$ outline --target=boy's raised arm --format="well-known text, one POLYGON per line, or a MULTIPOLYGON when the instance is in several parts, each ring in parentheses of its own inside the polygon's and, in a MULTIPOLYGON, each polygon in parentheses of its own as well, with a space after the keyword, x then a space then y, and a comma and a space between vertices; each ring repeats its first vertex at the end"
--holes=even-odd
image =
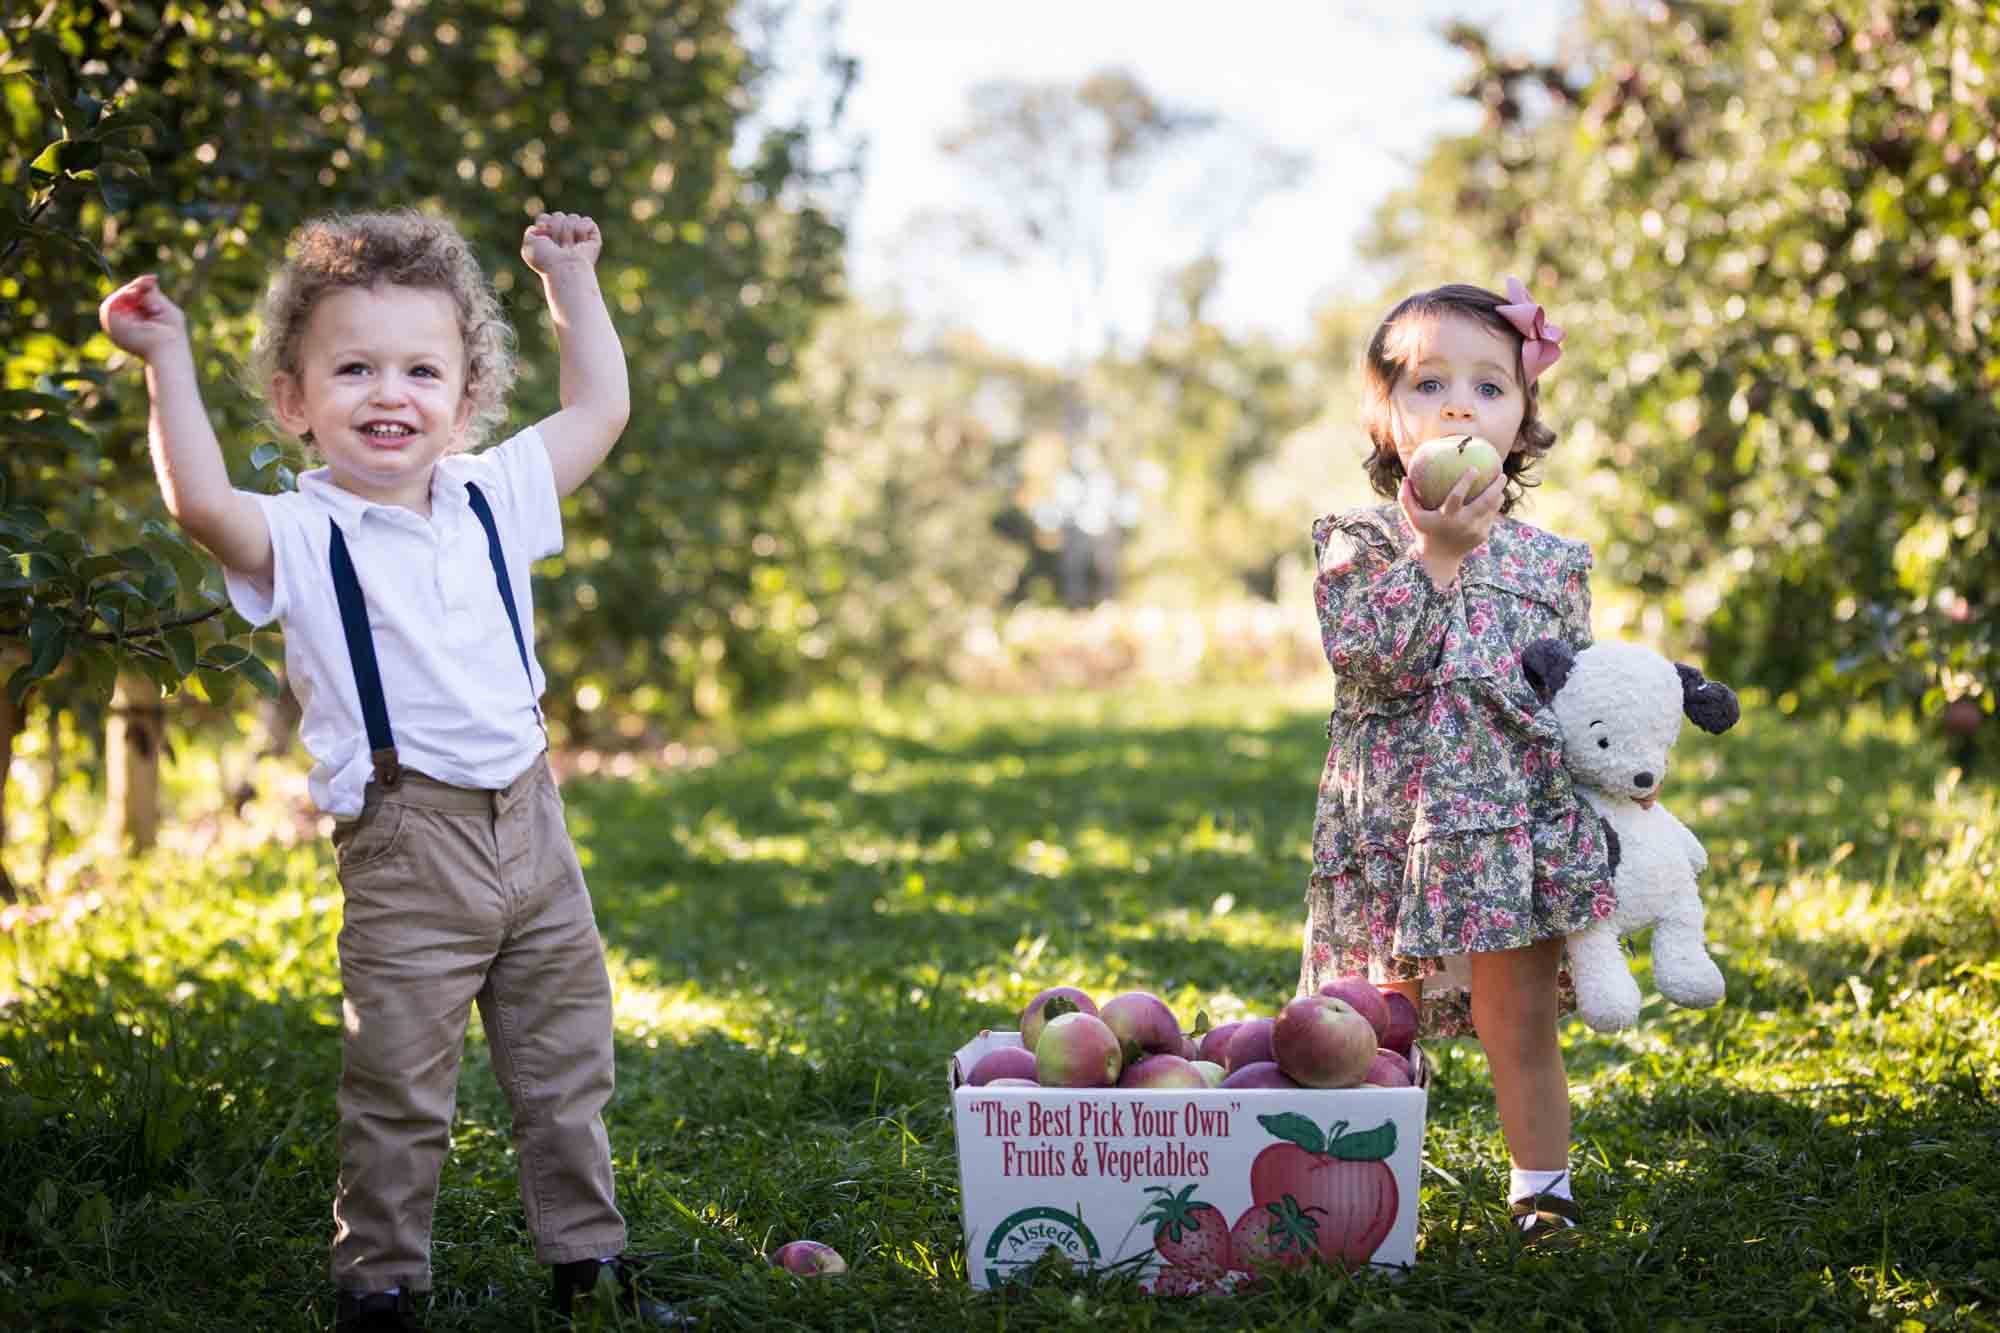
POLYGON ((560 349, 559 410, 537 426, 550 456, 558 494, 566 495, 578 487, 605 458, 625 426, 631 409, 625 357, 594 272, 603 241, 595 222, 586 216, 545 212, 525 231, 521 257, 542 278, 560 349))
POLYGON ((153 275, 145 275, 112 292, 100 306, 100 323, 116 347, 145 360, 149 401, 149 443, 162 498, 174 520, 222 563, 268 590, 274 567, 268 525, 255 499, 234 488, 202 401, 184 314, 159 288, 153 275))

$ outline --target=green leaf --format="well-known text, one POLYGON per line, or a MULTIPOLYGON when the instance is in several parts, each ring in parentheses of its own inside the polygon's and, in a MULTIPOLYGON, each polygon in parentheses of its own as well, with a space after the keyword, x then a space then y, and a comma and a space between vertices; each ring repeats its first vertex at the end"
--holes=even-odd
POLYGON ((1343 1122, 1331 1127, 1329 1137, 1324 1151, 1328 1156, 1347 1161, 1378 1161, 1386 1159, 1395 1152, 1397 1140, 1395 1121, 1386 1119, 1381 1125, 1371 1130, 1348 1133, 1340 1132, 1343 1122))
POLYGON ((267 698, 277 698, 281 692, 281 688, 276 678, 265 663, 252 653, 237 668, 238 673, 249 680, 254 687, 267 698))
POLYGON ((94 435, 68 418, 53 414, 47 414, 31 418, 23 417, 0 418, 0 437, 26 441, 40 441, 72 448, 95 448, 97 441, 94 435))
POLYGON ((1317 1126, 1307 1117, 1293 1113, 1287 1112, 1269 1116, 1261 1115, 1257 1117, 1258 1123, 1275 1137, 1293 1143, 1309 1152, 1318 1153, 1324 1149, 1325 1140, 1317 1126))
POLYGON ((73 139, 60 145, 59 161, 63 171, 70 174, 77 174, 95 169, 103 159, 103 145, 91 139, 73 139))
POLYGON ((9 682, 17 701, 23 697, 29 685, 52 674, 60 664, 68 649, 70 638, 69 624, 54 611, 46 607, 38 607, 32 615, 29 626, 30 660, 9 682))
POLYGON ((178 580, 173 570, 166 565, 156 565, 147 571, 142 584, 141 593, 148 605, 163 610, 173 606, 178 585, 178 580))
POLYGON ((59 395, 21 389, 0 390, 0 411, 21 412, 33 411, 63 413, 69 409, 69 399, 59 395))
POLYGON ((167 630, 162 636, 162 644, 180 675, 184 677, 195 671, 199 656, 199 649, 193 633, 185 627, 167 630))
POLYGON ((88 557, 76 565, 74 574, 85 580, 91 580, 115 571, 121 571, 128 567, 126 562, 117 554, 96 554, 88 557))
POLYGON ((170 694, 178 691, 184 678, 169 661, 157 656, 144 654, 134 654, 127 659, 129 666, 135 668, 145 675, 164 693, 170 694))
POLYGON ((234 694, 241 677, 234 672, 204 668, 198 668, 195 678, 204 697, 218 707, 227 707, 234 694))
POLYGON ((117 657, 107 645, 91 640, 81 640, 75 646, 72 656, 77 668, 76 679, 88 698, 99 705, 108 703, 114 692, 119 672, 117 657))
POLYGON ((191 544, 175 529, 156 519, 149 519, 141 526, 141 533, 156 543, 154 550, 156 555, 163 555, 173 568, 180 587, 191 599, 198 597, 206 577, 208 565, 191 544))
POLYGON ((201 657, 201 665, 218 671, 230 671, 241 667, 246 660, 254 657, 248 648, 240 644, 225 642, 213 646, 201 657))
POLYGON ((118 135, 134 134, 141 130, 149 130, 163 140, 170 137, 166 127, 157 117, 143 111, 122 108, 104 116, 92 126, 92 133, 102 138, 118 135))
POLYGON ((13 525, 38 536, 48 530, 49 524, 44 511, 36 506, 25 504, 17 504, 0 511, 0 521, 13 525))

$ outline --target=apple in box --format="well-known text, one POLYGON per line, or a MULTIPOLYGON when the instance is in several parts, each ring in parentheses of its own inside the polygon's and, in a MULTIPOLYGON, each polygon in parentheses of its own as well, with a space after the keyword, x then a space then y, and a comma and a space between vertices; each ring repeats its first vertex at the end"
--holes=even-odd
POLYGON ((1080 1011, 1094 1016, 1099 1010, 1091 996, 1076 987, 1058 986, 1044 990, 1032 998, 1024 1010, 1019 1023, 1019 1033, 1024 1047, 1031 1052, 1035 1050, 1046 1023, 1064 1013, 1080 1011))
POLYGON ((1171 1054, 1184 1059, 1185 1038, 1171 1009, 1157 996, 1147 992, 1135 991, 1120 994, 1105 1002, 1098 1015, 1119 1038, 1125 1064, 1135 1064, 1148 1055, 1171 1054))
POLYGON ((1368 1020, 1376 1032, 1378 1044, 1386 1045, 1391 1023, 1389 1008, 1382 992, 1361 973, 1343 974, 1319 988, 1320 995, 1342 1000, 1368 1020))
POLYGON ((1098 1016, 1075 1010, 1058 1016, 1046 1024, 1035 1047, 1036 1076, 1044 1087, 1108 1087, 1115 1084, 1124 1065, 1118 1036, 1098 1016))
POLYGON ((1209 1085, 1202 1072, 1191 1062, 1180 1056, 1162 1053, 1144 1057, 1126 1067, 1118 1079, 1117 1087, 1131 1089, 1205 1088, 1209 1085))
POLYGON ((1280 1012, 1273 1026, 1272 1043, 1276 1061, 1285 1074, 1303 1086, 1322 1088, 1349 1088, 1359 1085, 1369 1073, 1379 1047, 1375 1027, 1348 1003, 1325 995, 1311 995, 1292 1000, 1280 1012))

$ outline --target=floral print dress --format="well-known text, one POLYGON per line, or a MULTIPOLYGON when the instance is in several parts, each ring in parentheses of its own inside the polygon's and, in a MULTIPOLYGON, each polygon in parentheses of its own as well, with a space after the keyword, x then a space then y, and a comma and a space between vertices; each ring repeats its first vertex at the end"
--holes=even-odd
POLYGON ((1304 994, 1336 975, 1360 971, 1379 982, 1424 980, 1423 1031, 1437 1037, 1470 1031, 1463 955, 1519 947, 1585 927, 1613 908, 1604 825, 1569 782, 1560 734, 1522 677, 1520 653, 1537 638, 1558 637, 1579 650, 1590 644, 1589 547, 1502 517, 1447 590, 1436 587, 1417 555, 1414 533, 1395 504, 1324 516, 1312 528, 1318 563, 1315 596, 1324 649, 1337 679, 1329 750, 1317 797, 1301 979, 1304 994))

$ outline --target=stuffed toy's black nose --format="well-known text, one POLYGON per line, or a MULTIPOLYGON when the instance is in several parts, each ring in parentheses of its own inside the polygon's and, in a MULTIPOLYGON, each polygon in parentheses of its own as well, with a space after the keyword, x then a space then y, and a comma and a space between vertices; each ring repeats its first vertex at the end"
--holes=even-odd
POLYGON ((1638 788, 1647 788, 1653 784, 1653 775, 1649 772, 1642 772, 1634 776, 1633 785, 1638 788))

